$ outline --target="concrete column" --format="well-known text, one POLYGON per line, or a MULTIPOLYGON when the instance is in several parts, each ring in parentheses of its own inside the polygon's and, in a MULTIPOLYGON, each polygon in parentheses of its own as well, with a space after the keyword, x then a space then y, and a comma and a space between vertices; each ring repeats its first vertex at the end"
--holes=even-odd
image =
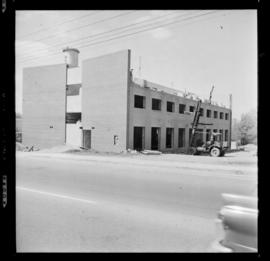
POLYGON ((167 128, 166 119, 167 121, 166 112, 166 100, 164 96, 160 99, 162 100, 161 103, 161 108, 162 120, 163 118, 162 122, 161 127, 160 144, 160 150, 166 150, 166 126, 167 128))
POLYGON ((173 149, 176 150, 178 149, 178 128, 176 127, 174 127, 174 144, 173 149))
POLYGON ((204 125, 203 130, 203 142, 206 143, 206 129, 207 129, 204 125))
POLYGON ((185 149, 188 149, 189 145, 189 124, 186 124, 185 129, 185 149))
POLYGON ((146 115, 145 128, 145 149, 150 150, 151 150, 151 118, 152 102, 151 95, 150 91, 147 91, 146 94, 146 100, 145 102, 146 106, 145 111, 146 115))
POLYGON ((149 126, 148 123, 145 127, 145 149, 150 150, 151 148, 151 126, 149 126))

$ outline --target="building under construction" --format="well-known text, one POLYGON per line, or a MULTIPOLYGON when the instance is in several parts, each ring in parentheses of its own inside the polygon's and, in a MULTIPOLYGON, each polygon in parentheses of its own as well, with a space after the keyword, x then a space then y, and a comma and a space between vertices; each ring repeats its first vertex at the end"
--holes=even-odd
MULTIPOLYGON (((130 68, 130 49, 94 58, 83 60, 81 69, 82 75, 81 83, 68 83, 68 72, 78 65, 78 49, 68 49, 64 51, 69 55, 69 60, 64 64, 25 68, 23 72, 23 128, 22 140, 24 145, 31 146, 41 149, 66 144, 71 144, 98 151, 115 152, 122 152, 128 149, 143 150, 158 150, 164 152, 178 152, 185 151, 189 145, 193 115, 197 102, 196 98, 187 95, 177 90, 169 88, 144 80, 133 78, 130 68), (77 107, 71 106, 73 102, 77 103, 77 107)), ((230 126, 231 116, 231 110, 204 100, 201 106, 200 126, 196 138, 196 143, 205 142, 210 139, 211 132, 220 132, 224 141, 230 146, 231 134, 230 126)))

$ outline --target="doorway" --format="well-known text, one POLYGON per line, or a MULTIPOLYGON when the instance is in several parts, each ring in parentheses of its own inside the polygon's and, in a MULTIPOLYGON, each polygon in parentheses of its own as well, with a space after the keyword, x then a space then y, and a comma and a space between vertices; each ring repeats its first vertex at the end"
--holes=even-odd
POLYGON ((160 128, 156 127, 152 127, 151 130, 151 150, 159 150, 160 148, 160 128))
POLYGON ((166 128, 166 148, 171 148, 175 147, 173 146, 174 136, 174 129, 172 128, 166 128))
POLYGON ((90 149, 91 147, 91 130, 83 130, 83 136, 82 143, 82 147, 86 149, 90 149))
POLYGON ((134 142, 133 146, 134 150, 140 151, 144 149, 144 129, 146 128, 142 127, 134 127, 134 137, 133 142, 134 142))

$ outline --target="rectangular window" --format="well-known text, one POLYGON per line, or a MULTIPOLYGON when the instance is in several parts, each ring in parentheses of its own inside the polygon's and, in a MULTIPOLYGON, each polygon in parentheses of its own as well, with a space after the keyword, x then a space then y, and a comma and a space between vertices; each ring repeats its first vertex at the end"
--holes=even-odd
POLYGON ((158 99, 153 98, 152 101, 152 110, 161 110, 161 101, 162 100, 158 99))
POLYGON ((194 112, 194 108, 196 107, 193 106, 189 106, 189 110, 190 112, 194 112))
POLYGON ((206 132, 206 141, 210 141, 211 135, 211 129, 207 129, 206 132))
POLYGON ((207 110, 207 118, 211 118, 211 110, 207 110))
POLYGON ((228 130, 225 130, 225 138, 224 136, 225 141, 228 141, 228 130))
POLYGON ((185 109, 186 105, 184 104, 179 104, 179 112, 180 114, 184 114, 185 109))
POLYGON ((160 148, 160 140, 161 132, 161 128, 156 127, 152 127, 151 130, 151 150, 159 150, 160 148))
POLYGON ((134 95, 134 107, 137 108, 145 108, 145 97, 143 96, 138 95, 134 95))
POLYGON ((224 117, 224 113, 222 112, 220 112, 220 119, 223 119, 224 117))
POLYGON ((221 129, 220 128, 219 132, 221 135, 220 136, 220 140, 223 140, 223 130, 221 129))
POLYGON ((179 128, 178 131, 178 146, 179 148, 184 147, 185 141, 185 129, 183 128, 179 128))
POLYGON ((218 118, 218 112, 216 111, 214 111, 214 118, 218 118))
POLYGON ((171 128, 166 128, 166 148, 172 148, 173 146, 173 130, 175 129, 171 128))
POLYGON ((145 128, 143 127, 134 127, 134 131, 133 144, 133 149, 136 150, 140 151, 143 150, 144 146, 144 144, 145 128))
POLYGON ((170 112, 174 112, 174 103, 172 102, 167 101, 167 111, 170 112))
POLYGON ((204 109, 202 108, 200 108, 200 116, 204 116, 204 109))
POLYGON ((228 118, 228 113, 225 113, 225 120, 228 120, 229 116, 228 118))

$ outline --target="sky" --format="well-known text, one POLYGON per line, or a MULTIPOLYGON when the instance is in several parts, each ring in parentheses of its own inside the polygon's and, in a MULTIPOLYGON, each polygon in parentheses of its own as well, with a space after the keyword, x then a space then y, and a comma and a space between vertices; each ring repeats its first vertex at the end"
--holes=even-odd
POLYGON ((88 11, 16 11, 16 112, 22 113, 22 92, 23 68, 28 67, 64 63, 64 56, 62 50, 67 46, 79 49, 79 61, 80 67, 71 74, 71 82, 78 84, 81 80, 81 62, 86 59, 126 49, 131 49, 131 66, 134 76, 172 88, 197 94, 204 99, 208 99, 212 86, 214 86, 212 100, 229 108, 229 95, 232 94, 232 106, 233 118, 240 119, 241 114, 257 108, 257 10, 110 10, 90 10, 88 11))

